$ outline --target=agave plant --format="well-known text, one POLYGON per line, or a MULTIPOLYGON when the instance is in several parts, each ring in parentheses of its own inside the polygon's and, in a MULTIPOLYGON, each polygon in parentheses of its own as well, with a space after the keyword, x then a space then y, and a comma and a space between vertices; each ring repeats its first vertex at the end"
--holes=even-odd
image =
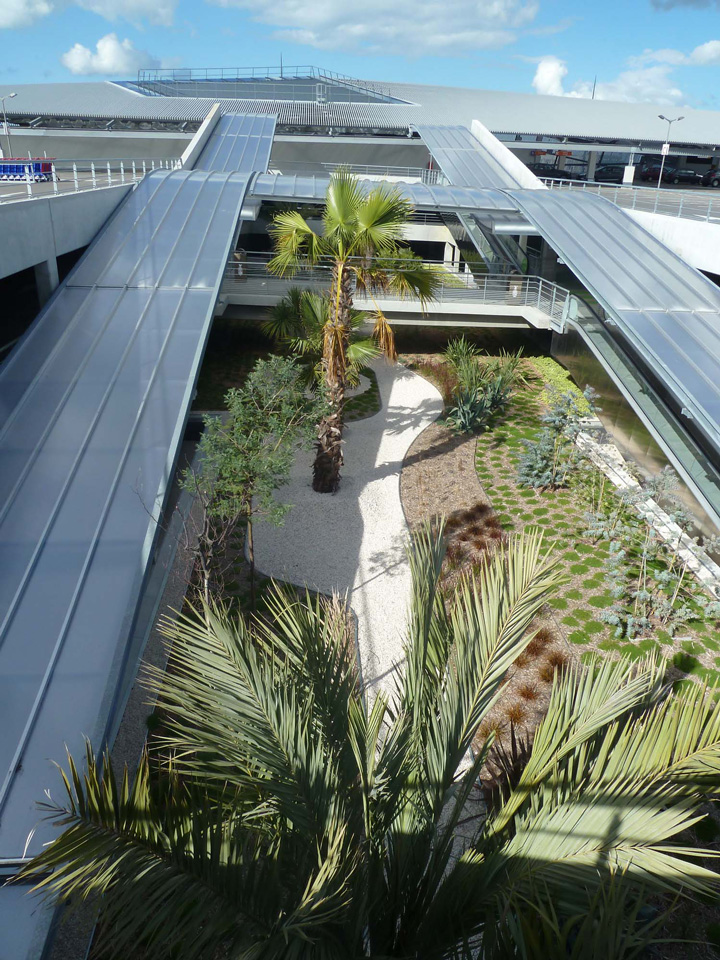
POLYGON ((590 960, 630 958, 655 932, 656 924, 642 914, 645 889, 684 895, 710 893, 718 877, 698 861, 704 853, 675 840, 700 819, 703 799, 717 796, 720 771, 720 713, 701 686, 671 696, 656 660, 596 664, 557 675, 548 708, 523 769, 484 816, 473 799, 493 737, 478 741, 480 725, 495 702, 507 671, 531 639, 534 619, 562 578, 538 535, 516 538, 487 558, 474 578, 464 579, 449 610, 438 589, 444 552, 441 533, 425 529, 418 536, 411 555, 413 589, 403 667, 387 690, 367 704, 360 689, 345 618, 326 603, 277 590, 263 621, 232 619, 218 605, 165 625, 172 644, 168 675, 154 674, 166 733, 143 758, 136 774, 116 777, 107 756, 99 761, 88 747, 85 774, 69 759, 65 803, 44 805, 62 832, 24 871, 43 892, 60 900, 94 900, 100 909, 99 948, 119 959, 144 946, 154 958, 420 958, 580 958, 590 960))
MULTIPOLYGON (((323 383, 323 368, 322 363, 325 328, 329 320, 330 306, 329 296, 292 286, 288 292, 270 311, 262 326, 263 331, 279 346, 285 347, 298 358, 303 367, 307 386, 314 390, 323 383)), ((358 331, 368 316, 361 311, 352 309, 348 320, 349 329, 344 372, 346 386, 357 386, 362 368, 380 355, 381 351, 372 337, 362 337, 358 331)))

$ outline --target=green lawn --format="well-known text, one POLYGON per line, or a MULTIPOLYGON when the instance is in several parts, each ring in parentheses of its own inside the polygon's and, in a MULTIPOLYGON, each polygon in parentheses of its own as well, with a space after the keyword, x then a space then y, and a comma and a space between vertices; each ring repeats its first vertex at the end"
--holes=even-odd
MULTIPOLYGON (((557 552, 569 582, 552 602, 556 620, 568 641, 582 657, 594 651, 611 655, 623 654, 638 657, 654 650, 683 675, 720 683, 720 659, 714 655, 719 646, 716 620, 706 621, 702 610, 697 606, 697 618, 682 626, 674 638, 661 627, 631 639, 614 635, 616 628, 602 621, 599 614, 613 605, 606 567, 610 547, 606 541, 595 542, 584 534, 592 504, 601 493, 607 503, 615 494, 596 469, 586 469, 572 476, 566 489, 540 492, 521 487, 516 481, 517 463, 523 450, 522 439, 535 439, 542 425, 539 419, 543 408, 545 382, 556 388, 573 388, 563 368, 547 357, 535 366, 539 378, 517 392, 503 421, 478 437, 476 449, 476 467, 479 478, 507 532, 519 531, 526 527, 541 528, 557 552)), ((628 552, 627 569, 631 576, 638 570, 641 543, 628 552)), ((701 592, 699 586, 688 574, 688 603, 701 592)))

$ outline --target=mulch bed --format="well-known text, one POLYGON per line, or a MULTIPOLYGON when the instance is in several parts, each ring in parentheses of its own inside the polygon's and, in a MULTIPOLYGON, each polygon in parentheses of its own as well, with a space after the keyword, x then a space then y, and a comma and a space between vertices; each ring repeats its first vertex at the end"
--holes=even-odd
MULTIPOLYGON (((449 595, 462 576, 462 571, 480 563, 484 553, 503 540, 502 527, 487 492, 480 483, 475 469, 476 437, 457 436, 441 421, 424 430, 407 452, 401 475, 401 498, 409 528, 414 530, 425 520, 445 516, 447 521, 448 553, 443 569, 442 588, 449 595)), ((501 694, 480 731, 482 739, 493 728, 502 743, 509 744, 511 725, 520 737, 531 734, 546 711, 554 671, 565 666, 574 658, 553 610, 547 606, 532 626, 537 634, 509 672, 501 694)))

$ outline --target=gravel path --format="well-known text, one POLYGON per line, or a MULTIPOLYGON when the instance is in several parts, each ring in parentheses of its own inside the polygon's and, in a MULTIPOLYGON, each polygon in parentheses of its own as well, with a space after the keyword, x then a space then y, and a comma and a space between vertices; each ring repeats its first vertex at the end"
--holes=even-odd
POLYGON ((400 497, 400 474, 405 453, 418 435, 442 413, 440 393, 424 379, 401 366, 378 361, 373 364, 382 398, 382 409, 377 415, 346 425, 344 463, 340 490, 334 495, 315 494, 311 486, 312 453, 297 457, 290 483, 277 492, 279 501, 294 504, 282 528, 259 522, 254 530, 257 567, 265 574, 326 593, 334 591, 347 596, 357 619, 359 652, 363 683, 370 691, 390 686, 393 667, 401 661, 407 609, 410 597, 410 571, 405 552, 408 533, 400 497))

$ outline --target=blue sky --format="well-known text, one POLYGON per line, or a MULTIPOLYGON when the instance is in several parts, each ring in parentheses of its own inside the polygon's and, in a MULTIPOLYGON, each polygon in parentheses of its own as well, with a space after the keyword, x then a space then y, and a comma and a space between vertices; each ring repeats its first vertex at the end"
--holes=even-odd
POLYGON ((155 0, 0 0, 0 80, 3 84, 132 77, 139 66, 276 66, 282 54, 285 64, 314 64, 358 77, 589 97, 597 74, 596 97, 720 109, 720 0, 597 0, 593 3, 561 0, 362 0, 155 0))

